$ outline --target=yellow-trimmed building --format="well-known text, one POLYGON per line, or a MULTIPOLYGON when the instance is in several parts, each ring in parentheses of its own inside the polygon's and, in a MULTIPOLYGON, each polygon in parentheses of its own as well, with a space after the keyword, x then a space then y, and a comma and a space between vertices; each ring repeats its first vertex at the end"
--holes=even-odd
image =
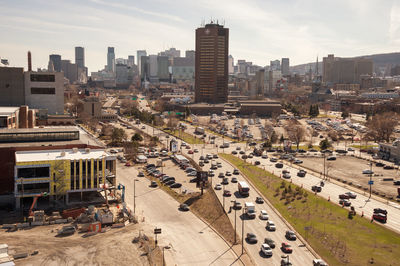
POLYGON ((67 150, 51 150, 17 151, 15 154, 15 166, 14 177, 15 181, 14 192, 16 200, 16 208, 20 208, 21 199, 26 198, 32 198, 43 193, 48 193, 50 200, 57 200, 62 202, 68 204, 71 193, 80 193, 81 195, 86 192, 101 191, 104 183, 111 187, 116 185, 116 157, 109 154, 103 149, 80 149, 74 148, 67 150), (106 177, 105 181, 102 177, 106 177))

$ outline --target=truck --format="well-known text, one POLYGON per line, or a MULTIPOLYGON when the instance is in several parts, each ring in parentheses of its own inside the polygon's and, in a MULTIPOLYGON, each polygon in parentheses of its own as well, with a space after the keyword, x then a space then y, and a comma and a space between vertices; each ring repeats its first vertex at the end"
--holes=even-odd
POLYGON ((256 217, 255 205, 251 202, 245 202, 245 212, 248 218, 253 219, 256 217))
POLYGON ((238 182, 238 191, 241 196, 245 197, 249 196, 249 191, 250 189, 248 185, 245 181, 242 181, 238 182))
POLYGON ((196 126, 195 131, 194 133, 199 135, 203 135, 205 131, 203 127, 197 127, 196 126))

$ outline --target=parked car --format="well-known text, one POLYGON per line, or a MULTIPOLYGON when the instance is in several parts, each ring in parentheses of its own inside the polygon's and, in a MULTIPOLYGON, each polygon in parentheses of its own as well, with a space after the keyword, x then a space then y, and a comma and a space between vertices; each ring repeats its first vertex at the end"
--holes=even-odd
POLYGON ((380 162, 378 162, 374 165, 377 167, 383 167, 386 165, 380 162))
POLYGON ((266 256, 272 256, 272 251, 271 247, 267 244, 265 244, 265 243, 261 245, 261 252, 266 256))
POLYGON ((244 154, 244 155, 241 156, 242 159, 247 159, 248 157, 248 156, 244 154))
POLYGON ((156 181, 151 181, 150 187, 157 187, 158 186, 156 181))
POLYGON ((269 157, 265 154, 264 153, 261 157, 263 158, 261 159, 267 159, 269 157))
POLYGON ((174 183, 169 186, 171 188, 178 188, 182 187, 182 184, 180 183, 174 183))
POLYGON ((203 161, 200 161, 199 164, 200 167, 203 167, 204 165, 203 161))
POLYGON ((375 173, 371 170, 369 169, 365 169, 367 170, 363 170, 362 173, 365 174, 371 174, 375 173))
POLYGON ((255 165, 260 165, 260 161, 255 161, 255 165))
POLYGON ((258 241, 256 235, 252 233, 247 233, 246 237, 246 241, 250 244, 256 244, 258 241))
POLYGON ((191 171, 193 172, 190 172, 186 175, 191 176, 197 176, 197 172, 195 171, 191 171))
POLYGON ((315 185, 313 186, 312 187, 312 191, 317 192, 321 192, 322 191, 322 187, 321 186, 317 186, 315 185))
POLYGON ((169 186, 175 183, 175 180, 171 179, 169 180, 164 182, 164 185, 169 186))
POLYGON ((244 151, 240 151, 240 152, 238 153, 242 155, 246 153, 244 151))
POLYGON ((138 175, 138 177, 144 177, 144 173, 143 172, 139 172, 138 175))
POLYGON ((382 168, 386 170, 390 170, 394 169, 394 167, 390 165, 386 165, 382 168))
POLYGON ((180 204, 179 209, 182 211, 189 211, 189 206, 186 204, 180 204))
POLYGON ((336 160, 336 157, 334 156, 329 156, 329 158, 328 156, 326 160, 331 161, 336 160))
POLYGON ((328 266, 328 264, 324 261, 321 259, 314 259, 313 262, 313 266, 328 266))
POLYGON ((281 250, 285 253, 292 253, 293 251, 291 247, 292 246, 285 242, 282 242, 281 246, 281 250))
POLYGON ((259 216, 260 219, 263 220, 268 220, 269 217, 266 211, 265 210, 261 210, 259 216))
POLYGON ((393 185, 400 185, 400 180, 397 180, 393 182, 393 185))
POLYGON ((297 239, 296 235, 293 231, 289 230, 287 230, 285 234, 285 237, 289 240, 293 241, 297 239))
POLYGON ((264 202, 263 198, 261 197, 256 197, 256 198, 255 202, 259 204, 263 204, 264 202))
POLYGON ((265 238, 264 241, 264 243, 269 245, 271 248, 275 248, 276 244, 275 246, 275 241, 273 239, 269 238, 265 238))
POLYGON ((276 227, 274 222, 270 220, 268 221, 267 222, 266 229, 269 231, 276 231, 276 227))
POLYGON ((66 236, 73 235, 75 233, 76 229, 73 225, 66 225, 68 226, 63 226, 62 229, 58 230, 57 235, 58 236, 66 236))
POLYGON ((231 192, 228 190, 224 190, 223 195, 225 197, 230 197, 231 196, 231 192))

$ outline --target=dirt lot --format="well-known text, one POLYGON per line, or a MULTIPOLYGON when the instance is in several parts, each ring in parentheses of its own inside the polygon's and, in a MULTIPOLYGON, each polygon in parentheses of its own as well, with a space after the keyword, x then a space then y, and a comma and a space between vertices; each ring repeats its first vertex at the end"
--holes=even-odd
MULTIPOLYGON (((140 226, 132 224, 126 227, 118 229, 112 229, 104 233, 100 233, 91 237, 81 238, 82 234, 75 233, 74 235, 65 237, 55 237, 57 229, 61 228, 63 225, 55 225, 35 227, 29 230, 21 230, 14 232, 6 232, 2 229, 0 232, 1 243, 7 243, 9 246, 9 255, 26 252, 29 254, 36 250, 40 253, 36 255, 27 257, 27 258, 16 260, 16 265, 150 265, 148 258, 145 254, 146 250, 145 246, 140 248, 141 243, 135 244, 132 243, 133 238, 138 236, 140 226)), ((158 260, 155 265, 162 265, 161 260, 161 254, 154 254, 158 260)), ((159 253, 158 249, 154 251, 159 253)))
MULTIPOLYGON (((358 184, 364 187, 369 187, 368 182, 370 178, 369 175, 362 174, 362 171, 370 168, 368 161, 349 156, 340 156, 334 161, 326 161, 326 170, 329 176, 342 179, 353 182, 353 184, 358 184)), ((393 181, 383 181, 384 178, 392 178, 395 180, 399 179, 399 173, 397 169, 391 170, 386 170, 381 167, 376 167, 374 163, 372 167, 374 174, 372 178, 374 182, 372 189, 387 194, 385 195, 397 196, 397 186, 393 186, 393 181)), ((323 158, 319 157, 310 157, 306 158, 302 158, 304 167, 315 170, 317 172, 323 172, 323 158)))

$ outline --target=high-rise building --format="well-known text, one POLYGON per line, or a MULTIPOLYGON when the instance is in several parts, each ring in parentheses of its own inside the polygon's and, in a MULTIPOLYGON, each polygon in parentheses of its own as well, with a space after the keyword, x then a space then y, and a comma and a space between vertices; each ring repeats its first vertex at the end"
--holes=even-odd
POLYGON ((165 51, 159 53, 158 55, 161 56, 166 56, 170 58, 179 57, 180 57, 180 50, 178 50, 175 48, 170 48, 169 50, 165 50, 165 51))
POLYGON ((282 58, 281 61, 281 71, 283 76, 287 76, 290 75, 289 64, 289 58, 282 58))
POLYGON ((158 72, 158 59, 157 61, 158 56, 156 55, 149 55, 149 60, 150 78, 154 78, 153 79, 157 78, 158 72))
POLYGON ((273 60, 275 61, 270 61, 270 70, 275 71, 280 71, 281 69, 280 60, 273 60))
POLYGON ((148 80, 150 76, 150 69, 149 56, 141 56, 140 63, 141 68, 140 71, 141 80, 144 81, 144 80, 148 80))
POLYGON ((185 51, 185 56, 186 58, 190 58, 195 59, 195 51, 193 50, 189 50, 185 51))
POLYGON ((75 47, 75 64, 76 64, 78 68, 80 68, 84 69, 85 67, 84 49, 83 47, 82 47, 75 47))
POLYGON ((61 61, 62 65, 62 70, 64 73, 64 77, 68 79, 71 84, 77 81, 78 79, 78 73, 79 73, 77 64, 73 64, 70 60, 63 60, 61 61))
POLYGON ((115 56, 114 47, 108 47, 107 60, 107 71, 111 72, 115 72, 115 56))
POLYGON ((59 72, 61 72, 61 55, 55 54, 53 54, 49 56, 49 61, 53 61, 54 71, 59 72))
POLYGON ((218 24, 210 23, 200 28, 196 29, 196 49, 195 72, 195 102, 220 103, 227 102, 228 94, 228 63, 229 29, 218 24))
POLYGON ((157 75, 159 79, 159 81, 167 82, 170 78, 169 71, 169 61, 167 56, 158 56, 157 59, 157 65, 158 63, 157 71, 158 71, 157 75))
POLYGON ((141 73, 142 68, 141 61, 141 57, 143 56, 147 56, 147 54, 146 50, 138 50, 137 53, 137 65, 139 72, 140 75, 141 73))
POLYGON ((133 67, 135 63, 135 57, 133 55, 129 55, 128 58, 127 64, 129 67, 133 67))
POLYGON ((234 72, 234 59, 232 55, 229 55, 228 60, 228 72, 229 74, 233 74, 234 72))
POLYGON ((264 95, 264 87, 265 73, 265 69, 261 69, 256 72, 255 80, 256 78, 256 87, 257 95, 262 96, 264 95))

